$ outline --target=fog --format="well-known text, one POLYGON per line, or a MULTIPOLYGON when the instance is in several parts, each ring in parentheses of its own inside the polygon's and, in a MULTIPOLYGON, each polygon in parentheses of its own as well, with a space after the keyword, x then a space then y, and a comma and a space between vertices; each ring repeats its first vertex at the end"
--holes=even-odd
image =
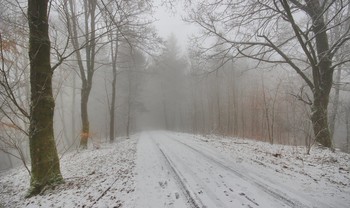
MULTIPOLYGON (((85 33, 91 34, 92 27, 85 28, 83 15, 74 16, 71 12, 78 14, 85 12, 79 7, 82 3, 77 0, 74 10, 59 2, 53 3, 50 21, 50 31, 52 46, 52 67, 56 64, 60 58, 65 57, 61 64, 55 69, 53 83, 55 102, 54 128, 59 154, 79 149, 81 138, 83 134, 81 113, 82 71, 87 70, 83 76, 87 76, 91 59, 94 64, 88 101, 88 148, 98 148, 101 143, 111 141, 111 135, 117 140, 125 138, 142 131, 153 130, 164 130, 206 135, 213 134, 246 138, 281 144, 311 146, 316 142, 311 117, 313 113, 310 107, 313 97, 313 91, 309 88, 300 74, 311 77, 309 61, 304 58, 303 51, 291 27, 286 23, 271 20, 271 25, 258 25, 236 28, 236 21, 226 25, 226 8, 220 8, 211 15, 209 11, 203 13, 204 5, 180 1, 175 4, 147 1, 140 3, 121 4, 125 7, 122 13, 111 5, 110 11, 101 5, 96 7, 96 24, 94 46, 85 33), (271 49, 257 48, 253 44, 243 47, 236 43, 249 40, 258 41, 260 33, 269 37, 276 30, 271 39, 281 45, 281 47, 302 70, 296 72, 292 65, 271 49), (124 12, 130 12, 129 20, 124 22, 124 12), (76 20, 67 26, 67 22, 75 16, 76 20), (80 25, 76 28, 76 35, 72 32, 74 24, 80 25), (114 116, 113 129, 111 133, 111 120, 114 116), (112 12, 116 20, 109 20, 112 12), (222 12, 222 16, 214 16, 222 12), (80 51, 80 57, 75 55, 80 51), (239 39, 234 43, 233 38, 239 39)), ((26 20, 17 6, 3 2, 2 8, 12 9, 2 13, 0 30, 4 31, 3 40, 12 43, 10 37, 16 35, 15 50, 10 48, 1 54, 7 58, 2 58, 3 65, 2 71, 13 82, 15 97, 21 100, 20 105, 29 113, 29 83, 27 35, 26 20), (15 22, 23 24, 23 28, 16 27, 15 22)), ((13 108, 13 100, 6 97, 5 89, 2 85, 0 120, 1 137, 0 170, 5 170, 20 164, 22 160, 28 160, 28 137, 25 133, 28 129, 29 120, 20 115, 22 112, 13 108)), ((347 152, 349 151, 349 72, 345 58, 349 51, 345 48, 334 60, 345 63, 336 68, 333 78, 334 83, 329 96, 328 115, 330 122, 335 114, 333 140, 335 147, 347 152)), ((342 5, 333 4, 328 16, 334 15, 340 23, 329 23, 330 44, 336 42, 337 37, 333 37, 333 26, 341 31, 337 26, 348 24, 348 14, 342 9, 340 14, 333 12, 342 5)), ((296 23, 306 23, 308 28, 310 19, 299 12, 294 13, 296 23)), ((232 18, 239 18, 234 13, 232 18)), ((93 21, 90 16, 89 23, 93 21)))

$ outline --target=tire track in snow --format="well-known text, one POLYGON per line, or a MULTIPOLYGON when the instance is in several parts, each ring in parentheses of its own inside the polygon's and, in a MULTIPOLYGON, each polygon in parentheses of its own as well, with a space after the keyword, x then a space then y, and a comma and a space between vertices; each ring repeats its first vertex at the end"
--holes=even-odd
POLYGON ((185 143, 184 143, 173 137, 167 136, 167 137, 180 144, 202 156, 208 160, 218 165, 232 173, 243 180, 252 184, 256 187, 258 188, 262 191, 268 194, 275 199, 290 207, 297 208, 307 208, 311 206, 306 205, 295 199, 288 196, 279 190, 273 188, 262 182, 258 181, 255 179, 244 174, 237 170, 236 170, 218 159, 203 152, 185 143))
POLYGON ((172 173, 175 180, 180 187, 179 187, 181 190, 184 196, 187 200, 188 205, 192 208, 201 208, 205 207, 202 203, 201 201, 195 193, 196 192, 191 191, 187 183, 185 178, 176 167, 173 162, 165 152, 160 146, 160 144, 153 139, 154 138, 150 136, 151 140, 155 143, 164 159, 166 163, 169 167, 172 173))
MULTIPOLYGON (((220 208, 229 207, 246 207, 251 208, 260 206, 254 199, 241 192, 245 190, 245 186, 235 191, 230 188, 225 184, 222 184, 222 180, 223 176, 218 173, 217 169, 213 169, 214 172, 207 170, 193 169, 196 165, 182 161, 181 157, 178 157, 179 152, 174 151, 173 146, 167 142, 163 142, 162 134, 155 142, 163 153, 165 158, 169 161, 169 163, 179 177, 187 192, 187 193, 193 200, 196 204, 195 207, 222 207, 220 208), (218 174, 216 178, 212 178, 210 182, 205 180, 209 178, 203 178, 203 173, 218 174), (222 191, 226 196, 217 193, 224 189, 231 192, 222 191), (222 197, 229 197, 229 199, 222 197)), ((211 161, 207 160, 201 156, 197 157, 198 153, 194 154, 192 150, 188 149, 186 146, 184 149, 181 143, 181 148, 176 150, 186 150, 191 152, 191 156, 187 155, 189 160, 193 160, 196 158, 205 163, 202 167, 212 168, 211 164, 225 171, 223 174, 227 173, 233 175, 231 172, 221 168, 211 161)), ((278 201, 275 201, 275 207, 286 207, 278 201)), ((243 181, 242 179, 236 177, 239 181, 243 181)), ((253 188, 256 190, 255 185, 253 188)))

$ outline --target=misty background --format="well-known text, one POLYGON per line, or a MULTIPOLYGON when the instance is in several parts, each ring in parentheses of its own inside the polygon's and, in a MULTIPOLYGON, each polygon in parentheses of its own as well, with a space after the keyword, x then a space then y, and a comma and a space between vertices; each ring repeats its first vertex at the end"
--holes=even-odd
MULTIPOLYGON (((200 37, 203 32, 194 22, 189 9, 181 2, 174 3, 157 1, 153 2, 141 1, 128 4, 120 2, 119 6, 124 8, 123 12, 114 14, 119 17, 117 26, 105 18, 114 12, 112 5, 109 11, 105 11, 101 5, 96 7, 97 18, 93 74, 91 81, 91 91, 88 100, 89 134, 89 146, 97 149, 102 142, 109 142, 111 133, 111 114, 114 118, 113 131, 115 138, 125 138, 134 133, 149 130, 166 130, 208 135, 214 134, 254 139, 274 143, 311 146, 314 142, 310 108, 304 101, 308 100, 308 91, 302 79, 289 67, 279 64, 270 64, 246 58, 227 58, 224 53, 226 45, 211 37, 204 41, 200 37), (124 24, 124 11, 135 11, 124 24), (215 43, 211 54, 203 53, 215 43), (111 103, 114 93, 115 88, 115 103, 111 103)), ((82 1, 75 1, 73 8, 59 1, 53 1, 51 16, 52 66, 58 61, 61 55, 76 51, 80 46, 81 60, 84 66, 80 66, 76 55, 72 54, 54 71, 54 95, 56 103, 54 125, 56 142, 61 155, 68 151, 78 149, 82 130, 81 117, 81 98, 82 80, 81 67, 88 67, 86 46, 91 47, 83 34, 92 28, 84 28, 82 1), (66 43, 73 26, 72 18, 76 18, 76 46, 66 43)), ((27 38, 28 31, 25 14, 21 12, 24 7, 23 2, 13 3, 4 0, 0 5, 1 23, 0 28, 2 32, 4 64, 8 65, 15 97, 20 101, 19 105, 29 113, 29 78, 27 38)), ((26 131, 28 126, 28 121, 25 117, 13 112, 12 105, 1 95, 0 130, 2 138, 0 145, 0 170, 6 170, 28 161, 29 153, 26 131)), ((334 123, 333 138, 335 147, 349 153, 350 129, 349 68, 345 65, 335 72, 328 110, 330 124, 334 123)), ((305 17, 297 14, 298 19, 302 22, 305 17)))

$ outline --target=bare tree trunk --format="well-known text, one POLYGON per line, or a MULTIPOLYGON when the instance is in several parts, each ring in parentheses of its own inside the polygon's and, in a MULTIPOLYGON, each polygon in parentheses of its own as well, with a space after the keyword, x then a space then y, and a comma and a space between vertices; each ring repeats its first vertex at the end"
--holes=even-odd
POLYGON ((116 98, 116 92, 117 72, 117 61, 119 44, 118 43, 118 36, 117 34, 115 46, 113 43, 113 37, 110 39, 112 39, 111 43, 112 61, 112 70, 113 74, 112 87, 112 96, 110 110, 110 132, 109 136, 110 138, 110 142, 114 142, 115 138, 115 122, 116 98))
POLYGON ((228 93, 227 92, 228 97, 227 114, 227 132, 225 132, 229 135, 232 135, 232 112, 233 106, 232 101, 232 97, 230 92, 231 88, 232 79, 230 79, 227 87, 228 93))
POLYGON ((116 95, 116 73, 113 68, 113 72, 112 89, 112 95, 110 111, 110 129, 109 135, 111 144, 115 139, 115 111, 116 105, 115 107, 116 95))
POLYGON ((349 146, 350 142, 350 121, 349 123, 350 115, 350 111, 349 107, 347 107, 345 108, 346 114, 345 120, 346 124, 346 150, 345 150, 348 154, 350 151, 350 144, 349 146))
POLYGON ((257 134, 258 125, 258 115, 259 115, 257 111, 256 105, 258 98, 258 97, 255 92, 255 94, 250 97, 252 97, 250 103, 251 104, 250 107, 251 121, 250 119, 251 131, 251 136, 255 138, 256 138, 260 135, 257 134))
POLYGON ((128 106, 127 111, 127 117, 126 134, 126 138, 129 139, 130 137, 130 130, 131 114, 130 116, 131 112, 132 103, 131 100, 132 93, 131 90, 132 92, 131 85, 131 70, 132 70, 129 66, 128 71, 128 98, 127 103, 128 101, 127 106, 128 106))
POLYGON ((30 32, 29 45, 30 71, 31 97, 30 123, 29 132, 30 153, 32 166, 30 188, 28 192, 27 197, 39 194, 45 186, 55 184, 63 181, 60 170, 60 166, 54 137, 53 124, 53 120, 55 103, 52 92, 52 78, 53 72, 50 65, 50 43, 48 29, 48 0, 36 1, 38 0, 28 0, 28 18, 30 32))
POLYGON ((80 147, 84 149, 86 149, 88 144, 88 139, 90 135, 89 127, 88 108, 88 102, 90 91, 91 88, 83 84, 83 86, 81 90, 81 113, 82 129, 80 137, 80 147))
MULTIPOLYGON (((206 87, 206 96, 207 100, 206 100, 208 107, 207 109, 208 121, 207 133, 212 133, 212 130, 215 128, 214 123, 213 112, 213 108, 211 96, 211 86, 207 84, 206 87)), ((208 84, 210 80, 207 79, 206 81, 208 84)))
POLYGON ((130 137, 130 118, 131 120, 130 113, 130 109, 131 107, 128 103, 127 121, 126 132, 126 138, 129 139, 130 137))
POLYGON ((73 87, 72 92, 72 96, 71 113, 71 124, 72 122, 71 127, 72 125, 71 130, 71 139, 74 139, 74 141, 76 136, 75 117, 75 113, 76 97, 76 93, 75 95, 76 89, 76 75, 77 74, 73 73, 73 81, 72 85, 73 87))
POLYGON ((233 135, 238 136, 238 120, 239 116, 238 109, 238 99, 236 99, 236 90, 234 86, 233 87, 232 91, 233 103, 233 135))
POLYGON ((327 109, 327 104, 326 100, 328 100, 328 95, 324 94, 321 96, 322 95, 317 95, 317 99, 315 99, 312 109, 313 113, 311 117, 313 125, 313 127, 316 139, 319 143, 326 147, 332 147, 330 132, 328 128, 327 109))
POLYGON ((236 75, 234 67, 234 63, 235 62, 231 61, 231 72, 230 89, 231 91, 230 96, 232 100, 232 102, 230 106, 231 108, 231 118, 232 122, 231 127, 231 135, 237 136, 238 126, 237 128, 238 123, 238 119, 237 110, 238 106, 236 98, 236 77, 235 77, 236 75))
POLYGON ((165 89, 164 86, 163 81, 161 81, 161 85, 162 97, 162 103, 164 118, 165 129, 168 130, 169 130, 169 122, 167 114, 166 98, 166 96, 164 90, 165 89))
POLYGON ((204 133, 206 132, 207 121, 206 123, 206 116, 207 114, 205 112, 205 105, 204 107, 205 100, 204 98, 205 94, 203 92, 203 88, 205 87, 201 87, 200 90, 200 96, 201 100, 200 98, 201 113, 200 113, 202 120, 202 125, 201 123, 202 127, 201 129, 203 134, 204 133))
POLYGON ((62 126, 63 136, 64 134, 64 140, 67 144, 68 145, 69 145, 69 141, 68 136, 66 125, 65 118, 64 104, 63 97, 63 92, 62 90, 59 96, 60 96, 60 101, 61 107, 60 114, 62 126))
POLYGON ((265 89, 263 78, 262 79, 262 91, 264 104, 265 116, 267 128, 268 134, 268 139, 271 144, 273 144, 273 140, 271 131, 271 127, 269 115, 269 107, 267 103, 265 89))
MULTIPOLYGON (((245 136, 245 119, 244 112, 241 111, 241 126, 242 124, 241 128, 241 132, 242 131, 240 135, 244 138, 245 136)), ((243 110, 244 108, 243 109, 244 104, 244 96, 242 88, 241 90, 241 104, 243 110)))
POLYGON ((327 54, 329 51, 329 46, 328 37, 325 28, 327 28, 324 21, 323 15, 323 11, 320 4, 319 0, 313 0, 309 1, 305 1, 308 8, 308 12, 312 20, 313 24, 313 32, 315 35, 316 48, 317 52, 318 60, 319 61, 318 66, 313 66, 313 80, 315 87, 313 95, 314 95, 314 101, 312 107, 312 113, 311 120, 312 120, 315 137, 317 142, 321 143, 323 146, 327 147, 332 148, 331 134, 329 130, 328 124, 327 111, 329 100, 329 96, 332 85, 333 79, 333 71, 331 68, 332 61, 327 54))
POLYGON ((76 51, 77 61, 79 67, 80 75, 82 81, 81 96, 81 112, 82 128, 80 138, 80 148, 87 149, 88 139, 90 135, 89 129, 90 131, 88 116, 88 102, 90 93, 92 86, 92 81, 94 73, 95 67, 96 46, 96 42, 95 38, 96 30, 95 14, 96 10, 96 0, 85 1, 83 2, 84 14, 84 31, 85 45, 85 50, 86 70, 84 67, 82 56, 80 52, 80 47, 78 37, 79 37, 78 30, 77 13, 76 15, 75 6, 73 0, 69 0, 70 12, 71 15, 67 21, 69 32, 72 39, 72 43, 76 51))
POLYGON ((193 134, 198 133, 198 124, 197 120, 198 116, 197 99, 196 93, 197 95, 198 88, 194 74, 193 76, 192 74, 190 78, 191 90, 192 88, 191 93, 192 109, 192 113, 191 117, 192 117, 191 123, 192 127, 191 130, 193 134))
POLYGON ((272 109, 271 128, 271 142, 273 145, 274 141, 274 134, 275 128, 274 130, 275 120, 275 108, 278 94, 281 83, 281 79, 277 85, 275 94, 273 100, 272 108, 271 111, 272 109))
POLYGON ((216 97, 217 113, 217 132, 221 134, 222 134, 222 130, 221 117, 220 98, 220 94, 219 77, 218 73, 217 71, 215 78, 215 85, 216 97))
MULTIPOLYGON (((340 88, 338 87, 335 88, 335 93, 333 101, 333 106, 332 111, 330 116, 329 127, 332 139, 334 134, 335 128, 336 119, 339 105, 339 100, 340 88)), ((341 70, 339 67, 337 70, 336 78, 335 82, 338 83, 340 83, 341 74, 341 70)))
POLYGON ((184 116, 183 115, 183 111, 184 111, 180 102, 178 106, 179 108, 179 124, 178 126, 179 130, 184 131, 186 131, 185 124, 184 116))

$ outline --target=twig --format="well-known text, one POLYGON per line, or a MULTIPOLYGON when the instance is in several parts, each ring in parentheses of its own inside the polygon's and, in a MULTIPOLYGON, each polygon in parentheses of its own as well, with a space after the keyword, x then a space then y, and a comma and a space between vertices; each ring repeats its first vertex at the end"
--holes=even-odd
POLYGON ((118 179, 117 177, 110 186, 95 200, 97 201, 93 201, 95 202, 89 207, 93 207, 93 205, 94 205, 104 196, 106 196, 104 195, 108 192, 118 179))

